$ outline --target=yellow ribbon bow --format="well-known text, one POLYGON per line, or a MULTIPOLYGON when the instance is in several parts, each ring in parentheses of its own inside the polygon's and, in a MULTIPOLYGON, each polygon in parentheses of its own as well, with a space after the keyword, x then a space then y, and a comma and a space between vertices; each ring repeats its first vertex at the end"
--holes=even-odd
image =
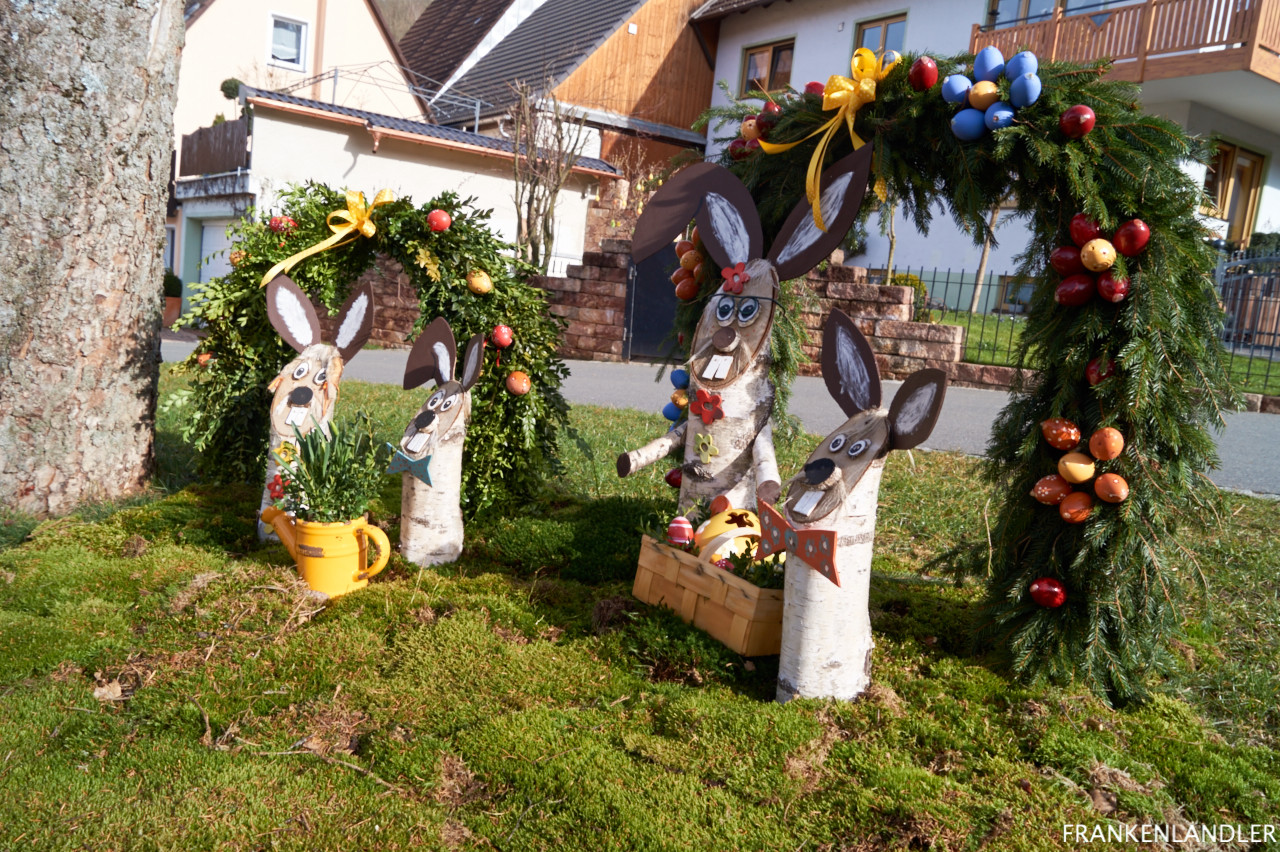
POLYGON ((366 206, 365 196, 362 192, 351 190, 346 191, 346 209, 335 210, 328 214, 326 221, 334 235, 272 266, 262 279, 261 286, 265 285, 280 273, 289 273, 297 263, 314 254, 354 241, 358 236, 373 237, 377 229, 371 218, 372 212, 378 205, 394 201, 392 190, 382 189, 375 197, 374 201, 366 206))
POLYGON ((820 230, 826 231, 819 202, 820 192, 819 178, 827 147, 843 122, 847 127, 855 150, 861 148, 865 143, 854 130, 855 115, 859 109, 875 100, 876 83, 884 79, 901 59, 894 52, 887 66, 868 48, 858 48, 851 61, 852 78, 833 74, 824 86, 822 110, 837 110, 836 114, 824 124, 801 139, 790 143, 776 144, 761 140, 761 148, 768 154, 782 153, 822 133, 809 164, 806 177, 806 195, 812 207, 814 222, 820 230))

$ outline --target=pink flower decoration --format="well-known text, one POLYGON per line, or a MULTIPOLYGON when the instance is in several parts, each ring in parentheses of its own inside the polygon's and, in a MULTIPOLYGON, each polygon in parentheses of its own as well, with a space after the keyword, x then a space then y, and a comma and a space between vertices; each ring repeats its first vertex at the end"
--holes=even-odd
POLYGON ((717 394, 712 394, 703 389, 698 389, 694 400, 690 402, 690 413, 700 416, 705 425, 709 425, 715 421, 721 419, 725 416, 721 405, 721 396, 717 394))
POLYGON ((746 263, 740 262, 733 266, 723 268, 721 274, 725 281, 723 288, 725 292, 740 295, 743 289, 743 285, 750 281, 750 275, 745 271, 746 263))

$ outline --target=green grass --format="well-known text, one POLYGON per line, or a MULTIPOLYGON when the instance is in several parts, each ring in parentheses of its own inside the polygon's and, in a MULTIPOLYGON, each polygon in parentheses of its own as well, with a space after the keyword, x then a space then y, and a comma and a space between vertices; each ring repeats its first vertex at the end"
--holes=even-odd
MULTIPOLYGON (((537 502, 488 512, 468 525, 467 547, 458 564, 420 571, 397 556, 369 588, 320 608, 297 586, 286 551, 254 541, 257 488, 213 489, 189 482, 190 463, 171 412, 161 419, 164 485, 148 498, 38 525, 16 518, 0 549, 0 846, 45 849, 796 849, 1063 849, 1062 825, 1106 821, 1089 799, 1113 797, 1117 821, 1280 823, 1280 759, 1277 754, 1280 624, 1278 504, 1231 496, 1224 528, 1189 531, 1184 542, 1208 578, 1145 706, 1112 710, 1082 688, 1012 683, 968 649, 967 624, 980 590, 930 578, 925 563, 964 538, 982 537, 985 499, 969 458, 930 452, 890 456, 881 492, 871 604, 876 643, 873 690, 861 701, 772 703, 776 659, 744 660, 662 610, 626 603, 641 530, 664 524, 674 504, 659 467, 620 481, 613 458, 664 428, 656 415, 581 408, 563 445, 564 471, 537 502), (94 688, 115 682, 126 700, 99 701, 94 688)), ((421 401, 413 392, 345 382, 343 411, 365 408, 390 438, 421 401)), ((372 515, 397 539, 398 481, 390 480, 372 515)), ((810 439, 779 447, 783 470, 794 470, 812 445, 810 439)))

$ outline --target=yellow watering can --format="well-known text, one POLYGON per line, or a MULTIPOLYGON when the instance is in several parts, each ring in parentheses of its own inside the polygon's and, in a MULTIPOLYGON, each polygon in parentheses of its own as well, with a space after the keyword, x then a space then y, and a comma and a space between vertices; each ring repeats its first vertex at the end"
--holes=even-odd
POLYGON ((268 507, 261 512, 261 521, 271 525, 296 562, 299 574, 312 590, 334 597, 365 587, 369 579, 385 568, 391 551, 388 538, 381 529, 370 524, 363 518, 337 523, 321 523, 298 520, 280 509, 268 507), (373 539, 379 554, 373 566, 368 566, 368 538, 373 539))

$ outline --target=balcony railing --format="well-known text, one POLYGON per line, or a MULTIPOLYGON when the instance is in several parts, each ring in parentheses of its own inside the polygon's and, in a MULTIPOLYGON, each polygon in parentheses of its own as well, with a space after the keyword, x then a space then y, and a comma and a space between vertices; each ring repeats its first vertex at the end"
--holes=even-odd
POLYGON ((1067 15, 1059 7, 1051 19, 995 29, 973 26, 970 47, 971 53, 993 44, 1007 56, 1026 48, 1042 59, 1087 62, 1106 57, 1114 60, 1112 75, 1118 79, 1138 82, 1236 70, 1251 70, 1280 83, 1280 0, 1150 0, 1144 3, 1097 12, 1067 15))
POLYGON ((186 177, 231 172, 248 167, 248 120, 244 117, 199 129, 182 137, 181 152, 179 163, 179 177, 186 177))

